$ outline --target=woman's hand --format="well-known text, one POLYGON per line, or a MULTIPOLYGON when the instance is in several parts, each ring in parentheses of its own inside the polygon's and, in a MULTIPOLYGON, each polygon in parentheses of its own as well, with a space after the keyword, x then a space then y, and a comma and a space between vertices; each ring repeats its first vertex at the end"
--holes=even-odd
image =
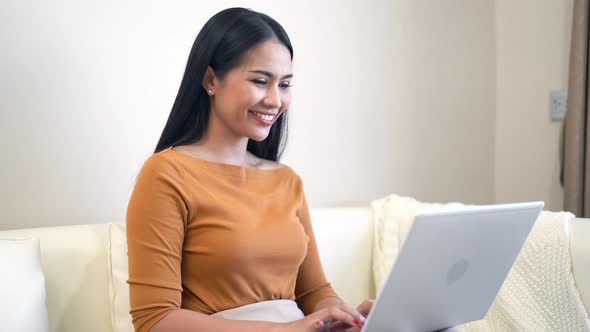
POLYGON ((345 304, 338 304, 318 310, 307 316, 297 321, 282 324, 281 328, 278 329, 277 332, 308 332, 331 331, 343 331, 352 326, 356 326, 360 328, 364 322, 365 318, 360 312, 345 304))
POLYGON ((365 319, 369 314, 374 304, 374 300, 370 299, 366 299, 358 306, 356 310, 363 315, 362 323, 358 326, 348 324, 344 322, 338 322, 331 326, 331 331, 340 331, 355 332, 359 332, 364 324, 365 319))

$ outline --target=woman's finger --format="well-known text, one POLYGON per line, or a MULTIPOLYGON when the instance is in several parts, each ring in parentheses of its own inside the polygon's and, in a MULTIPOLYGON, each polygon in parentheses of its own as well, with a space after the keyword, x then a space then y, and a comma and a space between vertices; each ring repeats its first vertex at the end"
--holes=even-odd
POLYGON ((320 331, 334 330, 333 331, 341 330, 355 326, 362 327, 366 319, 361 313, 352 307, 345 304, 340 304, 319 310, 309 315, 308 317, 313 323, 315 328, 319 328, 320 331), (325 323, 321 326, 315 326, 319 320, 325 323))
POLYGON ((352 326, 357 326, 361 327, 364 323, 365 317, 361 314, 355 309, 347 305, 343 304, 328 308, 328 310, 332 310, 332 314, 334 318, 338 321, 345 323, 352 326))
POLYGON ((364 315, 367 316, 370 312, 373 306, 374 302, 374 300, 369 299, 365 299, 356 309, 364 315))
POLYGON ((361 325, 365 322, 366 318, 360 311, 348 305, 344 304, 340 305, 340 309, 346 312, 350 315, 355 318, 355 324, 353 325, 359 326, 363 326, 361 325))
POLYGON ((333 323, 331 326, 331 331, 336 332, 341 331, 345 331, 355 326, 353 325, 351 325, 341 321, 340 321, 333 323))
MULTIPOLYGON (((340 308, 340 305, 326 308, 315 312, 307 317, 312 317, 315 321, 319 320, 323 321, 326 326, 328 322, 332 322, 329 324, 331 325, 338 322, 343 322, 352 326, 358 326, 357 321, 360 325, 360 321, 355 317, 340 308)), ((324 331, 325 326, 322 329, 324 331)))

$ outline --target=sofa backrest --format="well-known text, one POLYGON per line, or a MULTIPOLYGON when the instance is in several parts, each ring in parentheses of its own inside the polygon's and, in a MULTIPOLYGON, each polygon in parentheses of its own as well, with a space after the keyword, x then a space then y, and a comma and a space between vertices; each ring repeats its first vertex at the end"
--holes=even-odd
MULTIPOLYGON (((43 269, 45 273, 50 332, 110 332, 131 332, 128 298, 128 287, 125 282, 112 282, 116 280, 126 280, 126 249, 124 224, 85 225, 0 231, 0 238, 21 238, 36 237, 40 239, 43 269)), ((335 289, 344 300, 351 304, 356 304, 366 298, 375 297, 372 281, 372 231, 369 208, 323 208, 311 210, 311 217, 325 272, 335 289)), ((576 282, 586 306, 588 302, 590 255, 587 238, 590 234, 590 219, 577 219, 571 230, 572 258, 576 282)))
POLYGON ((311 218, 323 266, 328 279, 336 291, 343 300, 352 305, 357 305, 366 298, 375 298, 372 274, 372 250, 373 240, 372 227, 370 223, 370 208, 318 208, 310 210, 311 218))

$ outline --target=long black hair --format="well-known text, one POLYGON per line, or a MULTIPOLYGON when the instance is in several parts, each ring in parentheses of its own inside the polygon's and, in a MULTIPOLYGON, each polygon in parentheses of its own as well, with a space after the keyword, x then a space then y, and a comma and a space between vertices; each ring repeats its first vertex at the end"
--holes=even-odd
MULTIPOLYGON (((155 150, 156 153, 169 147, 174 146, 194 143, 201 139, 207 127, 210 114, 209 96, 201 85, 207 68, 210 65, 216 75, 221 79, 232 69, 239 65, 243 56, 247 51, 268 40, 275 39, 287 47, 293 60, 293 49, 287 34, 280 24, 267 15, 243 8, 229 8, 218 13, 209 19, 197 36, 190 53, 182 81, 177 96, 166 124, 155 150)), ((247 147, 248 151, 260 158, 274 161, 278 161, 286 146, 287 126, 286 110, 273 125, 266 139, 259 142, 249 139, 247 147)))

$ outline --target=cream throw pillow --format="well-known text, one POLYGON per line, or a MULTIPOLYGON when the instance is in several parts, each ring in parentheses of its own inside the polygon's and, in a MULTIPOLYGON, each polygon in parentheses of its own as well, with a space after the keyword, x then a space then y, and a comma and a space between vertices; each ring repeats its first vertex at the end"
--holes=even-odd
POLYGON ((28 239, 0 239, 0 264, 1 268, 0 279, 0 331, 24 331, 48 332, 48 319, 46 301, 45 279, 41 263, 39 241, 36 237, 28 239))

